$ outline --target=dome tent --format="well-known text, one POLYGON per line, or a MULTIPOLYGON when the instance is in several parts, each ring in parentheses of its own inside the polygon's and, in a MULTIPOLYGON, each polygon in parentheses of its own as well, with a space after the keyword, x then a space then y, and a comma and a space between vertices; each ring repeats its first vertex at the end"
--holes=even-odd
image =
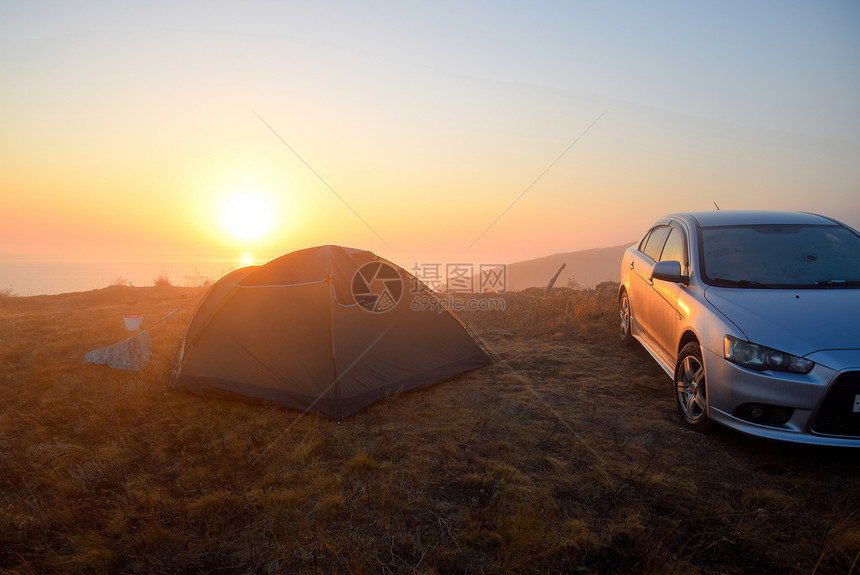
POLYGON ((213 285, 197 308, 180 345, 178 364, 169 383, 170 389, 185 389, 202 395, 239 394, 341 419, 393 392, 429 386, 463 372, 492 363, 486 351, 456 315, 443 307, 435 294, 408 272, 368 251, 329 245, 296 251, 261 266, 237 269, 213 285))

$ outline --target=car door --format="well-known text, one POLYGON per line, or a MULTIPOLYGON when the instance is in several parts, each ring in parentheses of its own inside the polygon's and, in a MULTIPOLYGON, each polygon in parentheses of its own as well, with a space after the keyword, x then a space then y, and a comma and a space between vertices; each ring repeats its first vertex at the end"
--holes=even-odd
MULTIPOLYGON (((646 314, 649 324, 649 335, 661 354, 673 365, 676 359, 678 343, 682 326, 683 312, 678 305, 679 292, 683 289, 683 284, 652 278, 649 283, 650 295, 647 300, 646 314)), ((671 226, 669 232, 657 261, 679 261, 682 275, 688 274, 688 254, 686 236, 679 227, 671 226)))
POLYGON ((671 228, 666 225, 658 225, 651 229, 640 243, 637 249, 631 252, 629 265, 629 298, 633 318, 640 333, 648 339, 651 339, 650 330, 649 310, 654 305, 649 301, 653 296, 651 273, 654 263, 662 251, 663 246, 671 228))

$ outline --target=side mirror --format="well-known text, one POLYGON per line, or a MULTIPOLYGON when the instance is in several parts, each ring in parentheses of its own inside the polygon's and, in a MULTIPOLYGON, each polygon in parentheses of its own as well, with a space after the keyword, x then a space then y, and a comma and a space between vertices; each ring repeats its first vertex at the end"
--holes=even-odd
POLYGON ((655 263, 652 269, 651 278, 676 283, 685 283, 689 280, 687 277, 682 275, 682 270, 680 262, 676 261, 661 261, 655 263))

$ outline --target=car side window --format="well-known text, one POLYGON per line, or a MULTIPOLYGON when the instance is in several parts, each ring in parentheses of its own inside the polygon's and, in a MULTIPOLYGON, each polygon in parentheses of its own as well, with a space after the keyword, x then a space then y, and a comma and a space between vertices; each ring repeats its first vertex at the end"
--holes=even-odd
POLYGON ((664 245, 667 236, 672 229, 668 226, 663 225, 663 226, 654 227, 648 237, 644 241, 644 245, 639 249, 645 254, 655 261, 658 261, 664 245))
POLYGON ((637 250, 644 253, 645 247, 650 237, 653 230, 649 230, 642 239, 639 243, 637 247, 637 250))
POLYGON ((670 232, 666 241, 659 259, 662 261, 677 261, 681 263, 682 267, 686 265, 685 247, 682 235, 678 230, 670 227, 670 232))

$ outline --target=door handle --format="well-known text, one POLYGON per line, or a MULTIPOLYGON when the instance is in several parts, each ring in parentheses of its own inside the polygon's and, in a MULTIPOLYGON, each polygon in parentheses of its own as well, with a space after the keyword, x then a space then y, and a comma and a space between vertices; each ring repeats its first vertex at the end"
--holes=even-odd
POLYGON ((633 270, 635 265, 635 260, 631 260, 630 264, 630 269, 633 270))

